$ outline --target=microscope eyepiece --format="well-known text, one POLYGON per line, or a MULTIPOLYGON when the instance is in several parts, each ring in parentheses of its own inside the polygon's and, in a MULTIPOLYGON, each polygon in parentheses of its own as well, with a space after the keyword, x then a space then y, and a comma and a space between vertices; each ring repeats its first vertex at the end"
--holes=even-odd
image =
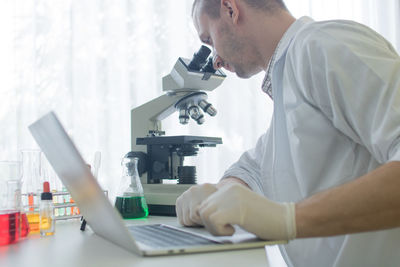
POLYGON ((210 56, 207 61, 200 70, 200 71, 205 72, 214 73, 217 71, 215 70, 213 64, 214 66, 213 58, 214 57, 210 56))
POLYGON ((211 52, 211 50, 207 47, 203 45, 202 45, 198 52, 194 54, 194 55, 191 61, 188 66, 189 69, 191 70, 200 71, 204 64, 206 63, 207 59, 211 52))

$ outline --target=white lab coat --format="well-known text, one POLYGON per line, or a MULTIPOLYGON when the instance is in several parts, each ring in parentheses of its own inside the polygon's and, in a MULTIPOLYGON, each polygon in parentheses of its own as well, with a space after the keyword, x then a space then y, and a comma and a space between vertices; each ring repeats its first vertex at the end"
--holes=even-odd
MULTIPOLYGON (((272 84, 274 100, 274 113, 269 130, 258 141, 255 148, 246 152, 225 172, 224 177, 233 176, 241 178, 255 191, 275 201, 292 201, 297 202, 316 193, 353 180, 387 162, 400 160, 400 59, 393 48, 384 38, 365 26, 349 21, 337 21, 315 22, 304 16, 295 22, 284 35, 278 48, 272 71, 272 84)), ((298 239, 280 247, 283 256, 289 266, 394 266, 400 264, 400 228, 389 230, 325 238, 298 239)))

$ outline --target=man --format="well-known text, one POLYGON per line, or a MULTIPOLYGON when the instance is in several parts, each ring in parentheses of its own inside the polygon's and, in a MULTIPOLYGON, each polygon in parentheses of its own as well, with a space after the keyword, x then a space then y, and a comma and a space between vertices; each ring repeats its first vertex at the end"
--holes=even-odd
POLYGON ((281 0, 196 0, 193 5, 193 21, 201 40, 214 48, 215 68, 223 67, 243 78, 248 78, 261 71, 267 71, 262 88, 274 100, 274 112, 270 128, 258 141, 255 148, 244 153, 236 164, 231 166, 217 185, 206 184, 193 187, 177 199, 177 212, 180 223, 187 226, 204 226, 214 235, 231 235, 234 231, 231 225, 238 225, 264 239, 282 239, 291 240, 288 244, 280 247, 283 256, 289 266, 393 266, 400 262, 400 143, 400 59, 391 45, 379 35, 365 26, 349 21, 315 22, 306 16, 297 20, 292 17, 281 0))

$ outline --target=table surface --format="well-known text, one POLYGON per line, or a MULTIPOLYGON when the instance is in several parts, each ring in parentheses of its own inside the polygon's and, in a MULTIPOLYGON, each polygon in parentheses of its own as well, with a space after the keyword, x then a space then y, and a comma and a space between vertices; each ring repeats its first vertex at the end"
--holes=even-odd
MULTIPOLYGON (((271 251, 268 255, 268 250, 277 250, 276 246, 255 249, 194 254, 150 257, 141 257, 131 253, 109 242, 95 234, 89 229, 83 232, 79 230, 80 226, 80 221, 75 219, 66 221, 57 221, 56 226, 56 232, 54 236, 42 237, 39 235, 31 235, 27 239, 22 240, 15 244, 0 247, 0 266, 26 267, 43 266, 54 266, 58 267, 65 266, 94 266, 98 267, 107 266, 113 266, 117 267, 128 266, 161 266, 165 267, 172 266, 212 266, 276 266, 271 260, 271 251)), ((130 223, 137 224, 160 223, 176 223, 176 218, 172 217, 163 217, 151 216, 145 219, 131 220, 130 223)))

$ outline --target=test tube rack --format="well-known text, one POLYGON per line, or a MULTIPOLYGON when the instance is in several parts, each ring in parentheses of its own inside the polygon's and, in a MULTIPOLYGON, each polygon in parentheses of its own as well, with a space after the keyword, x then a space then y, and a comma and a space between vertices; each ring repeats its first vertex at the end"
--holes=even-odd
MULTIPOLYGON (((82 216, 79 211, 79 209, 76 204, 71 197, 69 192, 65 191, 55 191, 57 192, 52 192, 53 197, 54 209, 53 207, 54 218, 56 221, 59 220, 64 220, 77 218, 81 218, 82 216), (55 197, 57 198, 61 197, 63 199, 62 203, 57 203, 61 201, 55 201, 55 197)), ((30 195, 36 196, 40 197, 40 193, 31 193, 30 195)), ((108 197, 108 192, 107 190, 103 190, 104 194, 108 197)), ((29 194, 25 193, 21 196, 28 198, 28 195, 29 194)), ((30 207, 25 205, 24 207, 26 211, 30 207)))

